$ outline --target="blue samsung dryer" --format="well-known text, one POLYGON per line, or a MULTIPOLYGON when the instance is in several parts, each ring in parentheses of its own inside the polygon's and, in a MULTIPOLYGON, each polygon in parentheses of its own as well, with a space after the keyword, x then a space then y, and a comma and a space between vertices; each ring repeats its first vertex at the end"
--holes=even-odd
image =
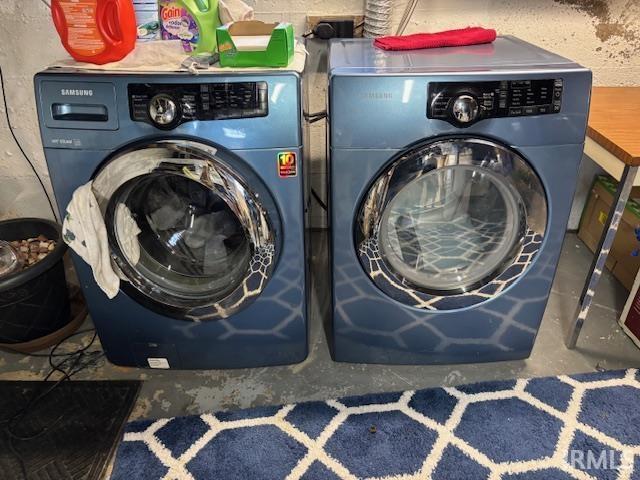
POLYGON ((112 264, 121 279, 120 292, 111 301, 98 287, 89 266, 74 255, 75 266, 94 322, 107 358, 116 365, 159 368, 198 369, 253 367, 301 362, 307 355, 307 278, 303 191, 300 75, 291 71, 256 74, 155 74, 95 73, 55 69, 36 74, 35 87, 42 140, 53 187, 61 214, 65 212, 75 190, 90 181, 105 224, 112 264))
POLYGON ((333 355, 337 361, 400 364, 480 362, 526 358, 531 352, 544 312, 562 246, 583 149, 591 88, 591 71, 571 61, 507 35, 490 44, 405 52, 389 52, 376 49, 368 39, 335 40, 331 45, 329 86, 330 190, 333 355))

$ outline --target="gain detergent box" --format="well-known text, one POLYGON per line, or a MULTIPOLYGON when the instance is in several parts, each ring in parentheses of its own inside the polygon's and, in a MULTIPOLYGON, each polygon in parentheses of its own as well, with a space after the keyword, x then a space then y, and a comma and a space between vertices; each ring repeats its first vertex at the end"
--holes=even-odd
POLYGON ((159 9, 161 36, 163 40, 174 40, 178 39, 182 40, 183 47, 185 51, 190 53, 196 50, 199 37, 199 32, 198 27, 193 17, 180 1, 176 0, 159 0, 159 9))

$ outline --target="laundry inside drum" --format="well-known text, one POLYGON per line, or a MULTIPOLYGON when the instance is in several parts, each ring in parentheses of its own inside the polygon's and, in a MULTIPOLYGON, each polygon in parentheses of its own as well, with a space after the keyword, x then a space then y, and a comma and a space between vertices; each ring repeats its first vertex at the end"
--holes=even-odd
POLYGON ((252 252, 251 244, 239 219, 221 196, 196 181, 177 175, 149 175, 138 181, 131 187, 120 201, 130 218, 120 218, 116 229, 119 243, 128 261, 145 278, 170 294, 191 298, 205 295, 213 300, 224 298, 245 278, 252 252), (131 242, 131 228, 126 227, 131 220, 135 226, 136 242, 131 242))

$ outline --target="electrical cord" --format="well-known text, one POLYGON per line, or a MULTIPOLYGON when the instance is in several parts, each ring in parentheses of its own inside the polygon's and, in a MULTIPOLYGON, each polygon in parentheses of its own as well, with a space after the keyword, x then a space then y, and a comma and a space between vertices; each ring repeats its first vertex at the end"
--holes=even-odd
POLYGON ((307 120, 314 117, 321 116, 326 116, 327 112, 326 110, 322 110, 322 111, 311 113, 303 112, 303 115, 306 120, 307 120))
POLYGON ((328 111, 324 110, 322 111, 313 113, 309 114, 310 113, 303 112, 303 115, 308 124, 319 122, 317 121, 327 118, 327 112, 328 111))
MULTIPOLYGON (((13 354, 19 354, 25 356, 37 358, 45 358, 68 357, 71 353, 53 353, 52 354, 53 350, 47 353, 37 353, 27 352, 13 348, 6 344, 0 345, 0 351, 6 351, 13 354)), ((87 328, 89 329, 80 330, 68 336, 63 338, 62 342, 68 339, 85 333, 94 332, 96 328, 87 328)), ((55 349, 55 344, 53 348, 55 349)))
POLYGON ((23 420, 35 405, 52 392, 63 382, 70 379, 73 376, 96 363, 103 355, 102 350, 96 350, 89 352, 86 351, 93 346, 97 337, 97 332, 93 329, 89 329, 76 332, 66 337, 56 344, 50 352, 48 362, 51 369, 42 381, 47 382, 58 371, 62 376, 41 392, 33 396, 21 410, 5 421, 8 427, 7 431, 12 438, 19 440, 30 440, 38 437, 45 433, 62 419, 64 414, 51 424, 44 427, 37 433, 25 436, 16 434, 14 428, 16 420, 23 420), (54 364, 53 356, 58 348, 66 341, 73 337, 93 331, 92 339, 85 345, 74 351, 66 353, 66 358, 54 364), (66 364, 71 364, 65 369, 66 364))
MULTIPOLYGON (((304 117, 307 123, 311 124, 322 120, 323 119, 327 118, 328 115, 326 110, 321 111, 310 114, 304 112, 304 117)), ((311 188, 311 194, 313 197, 324 211, 328 211, 327 205, 313 188, 311 188)))
MULTIPOLYGON (((305 33, 300 36, 305 39, 312 36, 315 36, 315 26, 312 30, 305 33)), ((354 24, 353 28, 354 34, 357 29, 358 29, 363 27, 365 22, 363 21, 357 24, 354 24)))
POLYGON ((18 139, 14 131, 10 118, 8 110, 8 106, 5 88, 5 82, 2 69, 0 66, 0 84, 6 119, 9 131, 14 141, 31 168, 43 191, 55 220, 58 221, 58 217, 52 201, 47 191, 43 181, 36 169, 33 163, 25 151, 18 139))
POLYGON ((92 328, 75 332, 60 340, 51 350, 48 354, 28 354, 35 357, 47 357, 51 369, 42 382, 46 382, 57 372, 62 373, 61 377, 40 392, 33 395, 26 405, 12 416, 1 421, 0 424, 6 424, 5 428, 8 435, 9 449, 18 460, 23 478, 28 480, 28 472, 24 461, 14 445, 14 440, 25 441, 36 439, 50 430, 64 418, 65 414, 61 414, 58 418, 38 431, 26 435, 15 432, 18 426, 25 423, 25 419, 32 412, 36 405, 55 390, 61 384, 82 371, 96 364, 105 354, 100 350, 89 350, 95 342, 97 335, 96 329, 92 328), (56 352, 64 342, 76 336, 93 331, 92 339, 85 345, 71 352, 57 354, 56 352), (53 359, 57 357, 66 357, 57 363, 53 359))
POLYGON ((45 0, 41 0, 42 3, 50 9, 51 9, 51 5, 45 0))
POLYGON ((309 124, 312 124, 327 118, 327 114, 323 114, 323 115, 311 118, 308 121, 309 124))
POLYGON ((314 198, 320 206, 325 212, 329 210, 328 209, 327 204, 323 201, 315 190, 316 189, 311 188, 311 193, 314 198))

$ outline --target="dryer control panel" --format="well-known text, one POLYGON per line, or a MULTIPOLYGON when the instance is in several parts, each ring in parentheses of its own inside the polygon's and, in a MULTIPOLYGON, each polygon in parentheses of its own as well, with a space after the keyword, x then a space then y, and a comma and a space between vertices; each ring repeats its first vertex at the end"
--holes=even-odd
POLYGON ((427 118, 442 119, 456 126, 462 127, 469 126, 479 121, 490 118, 541 115, 557 113, 561 111, 563 83, 563 79, 543 79, 539 80, 516 80, 477 82, 438 82, 430 83, 428 89, 427 118))
POLYGON ((268 115, 268 88, 266 82, 227 82, 223 83, 179 84, 129 84, 128 89, 130 116, 133 121, 145 122, 162 129, 171 129, 183 123, 198 120, 215 120, 263 117, 268 115))

